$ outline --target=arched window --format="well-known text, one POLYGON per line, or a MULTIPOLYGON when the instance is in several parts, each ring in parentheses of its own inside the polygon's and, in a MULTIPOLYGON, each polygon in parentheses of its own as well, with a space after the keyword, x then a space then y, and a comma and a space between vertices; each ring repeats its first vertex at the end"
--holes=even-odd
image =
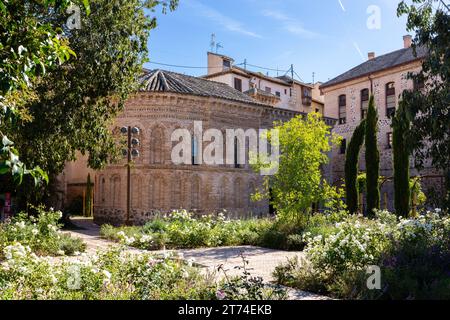
POLYGON ((345 124, 346 122, 346 95, 340 95, 338 100, 339 110, 339 124, 345 124))
POLYGON ((149 196, 149 207, 153 209, 161 210, 163 208, 164 204, 164 194, 163 189, 164 183, 163 179, 159 176, 154 176, 156 177, 149 178, 151 179, 149 185, 150 185, 149 196))
POLYGON ((111 193, 112 197, 112 205, 115 209, 116 208, 120 207, 121 201, 120 202, 121 190, 121 181, 120 176, 116 176, 112 178, 112 186, 111 184, 112 189, 111 193))
POLYGON ((361 120, 365 119, 367 114, 368 107, 369 101, 369 89, 363 89, 361 92, 361 120))
POLYGON ((391 82, 386 84, 386 116, 387 118, 391 118, 395 113, 396 106, 395 87, 395 82, 391 82))
POLYGON ((191 191, 192 209, 200 209, 200 200, 201 192, 200 194, 201 182, 201 178, 198 176, 194 176, 193 180, 192 181, 191 191))
POLYGON ((141 178, 137 175, 133 175, 132 180, 132 208, 137 209, 142 207, 141 195, 142 187, 142 182, 141 178))
POLYGON ((247 207, 253 207, 254 203, 252 200, 252 193, 253 195, 256 191, 256 185, 254 181, 252 180, 251 179, 248 186, 247 199, 247 207))
POLYGON ((220 209, 224 209, 229 207, 229 193, 228 187, 229 181, 227 177, 222 177, 220 185, 220 196, 219 203, 220 209))
POLYGON ((176 174, 172 177, 172 199, 171 203, 172 209, 180 209, 182 206, 182 186, 183 180, 180 175, 176 174))
POLYGON ((234 182, 234 204, 235 208, 241 208, 243 207, 243 203, 242 200, 244 196, 242 188, 242 179, 240 178, 236 178, 236 179, 234 182))
POLYGON ((164 132, 162 128, 158 127, 151 131, 150 148, 151 152, 150 153, 150 160, 152 164, 163 164, 164 162, 164 132))
POLYGON ((106 197, 105 191, 105 187, 106 181, 104 177, 102 175, 99 180, 100 180, 100 201, 103 205, 105 202, 105 195, 106 197))

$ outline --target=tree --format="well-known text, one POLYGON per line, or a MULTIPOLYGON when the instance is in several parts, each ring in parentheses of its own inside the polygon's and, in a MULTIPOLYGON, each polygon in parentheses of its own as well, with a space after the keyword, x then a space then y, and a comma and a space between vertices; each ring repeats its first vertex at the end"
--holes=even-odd
MULTIPOLYGON (((312 113, 305 118, 298 116, 285 123, 276 122, 274 128, 278 132, 280 153, 277 173, 272 176, 265 176, 265 189, 256 194, 256 199, 270 198, 269 189, 271 190, 273 206, 282 217, 299 221, 303 215, 309 213, 313 204, 324 200, 328 200, 332 197, 335 190, 328 185, 322 176, 321 167, 328 162, 327 152, 331 150, 332 146, 339 143, 339 137, 330 133, 330 129, 324 122, 318 114, 312 113)), ((255 165, 254 168, 259 171, 262 165, 255 165)), ((276 142, 271 141, 272 146, 276 146, 276 142)))
POLYGON ((412 4, 407 4, 404 0, 400 3, 397 10, 398 16, 407 15, 407 30, 415 32, 415 36, 413 40, 413 47, 414 51, 419 47, 426 47, 428 52, 422 63, 422 70, 415 74, 410 74, 409 78, 416 83, 425 83, 425 90, 404 91, 402 99, 408 104, 408 111, 411 116, 411 129, 408 136, 408 144, 413 147, 415 164, 418 169, 423 168, 428 159, 432 160, 432 165, 443 170, 446 178, 446 185, 445 206, 450 210, 450 123, 449 119, 450 109, 450 94, 449 90, 450 76, 450 28, 449 6, 444 0, 414 0, 412 4))
POLYGON ((366 153, 365 153, 366 169, 367 214, 373 217, 373 210, 380 208, 379 172, 379 167, 380 157, 377 143, 378 121, 378 116, 374 101, 373 95, 371 95, 368 108, 365 129, 365 139, 366 153))
POLYGON ((43 179, 47 181, 47 176, 38 166, 30 170, 18 157, 19 153, 18 149, 10 139, 18 129, 16 123, 30 119, 29 115, 22 106, 35 98, 34 88, 39 77, 44 75, 50 70, 67 61, 75 53, 69 48, 67 39, 61 36, 59 26, 57 27, 43 18, 45 12, 52 12, 57 15, 64 12, 70 2, 65 0, 58 1, 54 0, 48 0, 31 2, 22 0, 11 0, 7 1, 1 0, 0 5, 0 133, 1 144, 0 155, 0 176, 10 172, 13 178, 13 182, 21 183, 24 175, 31 175, 36 185, 43 179), (5 133, 5 126, 13 128, 5 133))
POLYGON ((348 146, 347 151, 345 163, 345 183, 346 197, 347 207, 350 213, 354 214, 358 211, 359 205, 359 190, 357 181, 358 173, 358 164, 359 154, 362 146, 364 142, 365 132, 365 125, 366 121, 364 119, 355 129, 350 142, 348 146))
POLYGON ((407 106, 404 101, 400 101, 399 106, 392 120, 393 134, 393 158, 394 180, 394 202, 396 215, 407 217, 410 211, 410 176, 409 171, 410 163, 409 159, 410 153, 410 149, 407 143, 406 137, 410 129, 410 120, 407 111, 407 106))
MULTIPOLYGON (((6 129, 14 139, 25 160, 32 165, 38 165, 48 172, 52 181, 63 170, 66 162, 75 159, 77 151, 88 155, 90 168, 99 169, 117 155, 115 141, 111 132, 112 121, 123 108, 124 103, 130 94, 138 89, 142 66, 148 55, 147 43, 150 31, 156 27, 156 19, 151 16, 158 6, 162 6, 164 13, 167 7, 174 10, 179 0, 162 1, 150 0, 96 0, 90 2, 90 15, 81 15, 81 28, 70 30, 64 27, 61 34, 70 41, 71 48, 76 54, 76 59, 72 59, 67 63, 47 72, 40 80, 36 88, 36 98, 28 102, 24 107, 31 121, 20 120, 6 129)), ((64 25, 68 17, 65 13, 58 12, 47 16, 46 20, 52 25, 64 25)), ((43 190, 44 195, 49 190, 43 190)))

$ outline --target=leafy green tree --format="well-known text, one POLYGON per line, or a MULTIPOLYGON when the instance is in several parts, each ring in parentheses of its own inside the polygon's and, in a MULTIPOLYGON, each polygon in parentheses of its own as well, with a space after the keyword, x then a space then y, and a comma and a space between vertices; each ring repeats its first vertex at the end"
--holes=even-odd
POLYGON ((378 121, 378 114, 376 109, 373 95, 371 95, 368 108, 365 129, 365 143, 366 151, 365 155, 366 167, 366 172, 367 212, 368 216, 373 216, 373 210, 380 208, 379 172, 380 157, 377 143, 378 121))
POLYGON ((66 62, 75 53, 69 48, 67 39, 61 36, 61 29, 48 21, 44 17, 45 13, 51 12, 55 14, 60 14, 65 11, 70 2, 66 1, 46 0, 32 2, 23 0, 0 0, 0 140, 0 175, 8 173, 12 174, 13 180, 20 183, 24 175, 30 174, 36 183, 40 182, 42 178, 47 181, 47 176, 38 166, 31 170, 18 158, 19 152, 17 147, 10 138, 18 131, 17 122, 30 120, 29 114, 23 109, 23 105, 35 98, 34 90, 38 78, 46 74, 46 72, 66 62), (5 126, 13 128, 5 133, 5 126))
POLYGON ((409 171, 410 163, 410 149, 407 143, 406 137, 410 129, 410 121, 405 101, 400 101, 399 106, 392 121, 393 133, 393 158, 394 180, 394 202, 396 215, 407 217, 410 211, 410 175, 409 171))
MULTIPOLYGON (((264 189, 255 194, 255 201, 263 198, 270 199, 269 190, 271 190, 272 202, 274 207, 282 218, 291 219, 298 221, 306 214, 310 212, 313 203, 329 200, 336 196, 336 190, 328 185, 322 176, 321 168, 329 161, 327 154, 333 146, 339 143, 339 137, 330 133, 330 129, 317 113, 311 113, 305 118, 298 116, 285 123, 276 122, 274 128, 278 133, 279 141, 278 145, 280 152, 277 173, 272 176, 265 176, 264 189)), ((259 171, 263 165, 258 164, 253 167, 259 171)), ((272 146, 277 146, 277 142, 271 141, 272 146)))
POLYGON ((426 161, 431 158, 433 165, 443 170, 446 178, 446 189, 445 206, 450 210, 450 123, 449 119, 450 109, 450 94, 449 90, 450 76, 450 21, 448 1, 440 0, 415 0, 411 3, 402 0, 397 9, 398 16, 407 15, 407 30, 415 33, 413 44, 414 51, 418 47, 427 47, 428 55, 424 58, 421 71, 415 74, 408 75, 416 84, 425 83, 425 90, 404 91, 402 99, 408 104, 408 111, 411 115, 411 129, 409 133, 408 144, 413 147, 416 168, 423 168, 426 161))
POLYGON ((355 129, 350 142, 347 149, 345 164, 345 179, 346 199, 347 207, 350 213, 354 214, 358 211, 359 205, 359 190, 357 181, 358 171, 358 162, 360 151, 364 142, 365 132, 365 120, 363 120, 355 129))
MULTIPOLYGON (((174 10, 179 0, 162 1, 150 0, 92 0, 90 4, 90 15, 82 14, 80 29, 63 28, 61 35, 70 42, 70 47, 76 54, 76 58, 47 72, 39 81, 35 91, 37 97, 23 106, 30 119, 20 119, 16 123, 5 128, 16 142, 16 146, 26 161, 32 165, 38 165, 48 173, 52 181, 63 170, 66 162, 75 159, 77 150, 89 156, 89 166, 95 169, 100 168, 117 155, 115 143, 111 131, 112 120, 123 108, 124 103, 131 93, 137 91, 143 63, 148 59, 148 40, 150 31, 156 27, 154 12, 159 6, 165 12, 167 8, 174 10)), ((47 16, 46 20, 53 26, 64 25, 68 14, 59 11, 47 16)), ((29 197, 25 194, 24 202, 29 197)), ((44 196, 48 189, 43 191, 44 196)))

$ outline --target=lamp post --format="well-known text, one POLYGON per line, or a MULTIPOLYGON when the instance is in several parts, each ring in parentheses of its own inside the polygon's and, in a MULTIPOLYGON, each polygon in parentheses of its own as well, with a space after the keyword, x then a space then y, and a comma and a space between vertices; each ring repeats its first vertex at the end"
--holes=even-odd
POLYGON ((139 152, 138 148, 141 142, 134 136, 138 136, 141 130, 137 127, 133 127, 129 126, 127 127, 122 127, 120 130, 122 134, 127 135, 127 149, 123 150, 123 154, 127 156, 127 204, 126 219, 125 224, 130 226, 131 204, 131 194, 132 190, 131 181, 131 166, 133 157, 139 157, 139 152))

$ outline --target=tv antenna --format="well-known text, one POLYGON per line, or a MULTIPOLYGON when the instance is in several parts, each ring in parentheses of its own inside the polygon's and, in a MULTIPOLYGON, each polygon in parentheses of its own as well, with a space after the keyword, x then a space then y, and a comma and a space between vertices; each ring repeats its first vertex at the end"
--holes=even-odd
POLYGON ((222 43, 217 43, 216 46, 216 53, 218 53, 218 51, 221 47, 222 48, 224 47, 220 44, 222 43))
POLYGON ((210 46, 211 48, 211 52, 214 52, 214 48, 216 47, 216 37, 215 33, 212 33, 211 36, 210 46))

